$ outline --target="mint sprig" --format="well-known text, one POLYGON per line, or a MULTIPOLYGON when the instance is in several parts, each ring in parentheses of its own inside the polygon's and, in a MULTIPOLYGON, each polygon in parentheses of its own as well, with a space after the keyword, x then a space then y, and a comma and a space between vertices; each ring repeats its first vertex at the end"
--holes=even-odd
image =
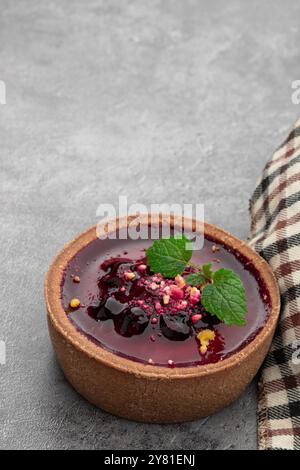
POLYGON ((207 280, 211 280, 212 279, 214 274, 212 270, 212 263, 207 263, 202 266, 202 271, 204 275, 207 280))
POLYGON ((173 236, 167 239, 162 239, 154 241, 153 246, 148 249, 146 253, 147 257, 147 261, 150 268, 154 273, 161 273, 164 277, 168 277, 172 278, 179 274, 181 274, 185 269, 192 256, 192 250, 187 249, 187 247, 190 242, 185 236, 177 237, 173 236))
POLYGON ((202 293, 201 301, 206 311, 216 316, 227 325, 235 325, 242 326, 246 324, 246 320, 247 306, 245 289, 241 280, 232 270, 221 268, 213 274, 213 282, 205 286, 202 293))
MULTIPOLYGON (((246 294, 244 286, 238 275, 231 270, 222 268, 213 273, 211 262, 200 266, 191 265, 197 271, 184 278, 189 285, 196 287, 204 286, 202 290, 201 302, 207 312, 215 316, 227 325, 236 325, 240 326, 245 325, 247 310, 246 294)), ((179 237, 172 236, 168 239, 162 239, 154 241, 153 246, 147 250, 147 261, 150 268, 154 273, 161 273, 164 277, 173 278, 182 273, 191 263, 192 252, 188 247, 189 241, 185 236, 179 237)))
POLYGON ((191 274, 185 278, 186 282, 191 286, 196 287, 201 285, 205 283, 206 282, 206 278, 200 271, 192 274, 191 274))
POLYGON ((196 266, 193 267, 197 269, 197 273, 193 273, 186 277, 186 281, 189 285, 194 286, 199 286, 204 284, 209 281, 213 278, 212 263, 206 263, 208 264, 204 264, 202 267, 196 266))

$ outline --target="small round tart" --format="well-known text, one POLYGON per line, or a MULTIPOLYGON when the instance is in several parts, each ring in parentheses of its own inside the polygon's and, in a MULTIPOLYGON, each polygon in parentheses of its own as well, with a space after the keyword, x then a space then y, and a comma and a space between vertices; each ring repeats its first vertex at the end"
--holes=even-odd
MULTIPOLYGON (((152 422, 177 422, 206 416, 227 405, 237 398, 252 379, 260 366, 270 345, 279 313, 280 299, 277 284, 268 264, 243 242, 215 226, 205 224, 203 249, 192 253, 193 266, 211 263, 214 271, 223 268, 232 270, 239 276, 245 287, 248 311, 245 326, 228 326, 207 312, 201 302, 201 289, 188 285, 187 278, 195 269, 189 266, 181 275, 171 279, 152 272, 147 264, 146 249, 152 245, 152 240, 98 239, 99 234, 108 232, 108 225, 93 227, 66 246, 51 266, 47 276, 45 288, 50 335, 60 363, 69 381, 89 401, 112 413, 131 419, 152 422)), ((117 232, 124 230, 134 220, 125 218, 116 221, 117 232)), ((185 220, 185 230, 195 232, 196 221, 185 220)), ((138 225, 150 226, 147 215, 137 218, 138 225)), ((181 227, 182 221, 173 217, 171 230, 181 227)), ((158 230, 164 223, 164 219, 159 217, 158 230)))

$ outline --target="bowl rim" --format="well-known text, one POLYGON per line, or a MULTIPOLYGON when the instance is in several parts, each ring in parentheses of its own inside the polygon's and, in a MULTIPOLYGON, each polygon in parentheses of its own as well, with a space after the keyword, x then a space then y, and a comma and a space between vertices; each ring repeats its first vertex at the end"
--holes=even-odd
POLYGON ((118 231, 129 226, 127 224, 134 224, 151 225, 153 220, 160 225, 168 221, 172 228, 182 227, 183 220, 186 232, 199 230, 199 222, 194 219, 179 216, 155 214, 149 215, 141 214, 137 216, 127 216, 99 223, 91 227, 66 244, 54 259, 50 266, 45 279, 44 290, 48 317, 56 331, 62 335, 74 348, 85 354, 91 359, 104 365, 125 373, 131 373, 137 376, 156 379, 179 379, 208 376, 218 372, 225 372, 230 368, 240 365, 268 340, 273 333, 280 313, 280 294, 277 280, 268 263, 245 242, 215 225, 205 222, 201 224, 204 236, 208 235, 220 243, 242 254, 252 262, 265 284, 270 296, 271 306, 266 323, 254 339, 240 350, 223 360, 213 364, 177 367, 171 368, 137 362, 115 354, 94 343, 76 328, 68 318, 61 302, 61 285, 65 269, 76 253, 98 238, 100 234, 107 234, 112 232, 110 223, 113 222, 118 231))

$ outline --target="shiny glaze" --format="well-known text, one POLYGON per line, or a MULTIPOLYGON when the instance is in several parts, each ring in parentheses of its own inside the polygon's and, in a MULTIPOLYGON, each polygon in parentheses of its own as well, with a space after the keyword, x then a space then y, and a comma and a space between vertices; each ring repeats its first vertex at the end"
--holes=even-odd
POLYGON ((142 279, 151 281, 153 274, 147 270, 144 274, 138 271, 137 266, 145 261, 145 249, 153 242, 145 240, 96 240, 79 252, 71 261, 67 267, 62 285, 62 304, 70 319, 76 328, 97 344, 114 353, 133 360, 146 363, 150 362, 162 366, 170 365, 169 360, 173 361, 172 367, 191 366, 219 362, 242 348, 254 338, 265 324, 270 306, 269 296, 252 263, 245 259, 238 253, 232 253, 222 245, 218 245, 220 249, 215 253, 211 250, 216 241, 205 239, 204 247, 198 251, 194 251, 192 261, 200 265, 211 261, 215 270, 221 267, 232 269, 241 277, 246 289, 248 308, 247 323, 244 327, 227 326, 205 312, 201 305, 194 307, 194 313, 189 310, 189 314, 200 313, 204 316, 195 326, 187 319, 189 327, 183 329, 184 334, 172 334, 166 326, 165 315, 171 317, 173 304, 164 307, 159 315, 155 308, 157 294, 141 283, 142 279), (200 354, 197 333, 206 328, 213 329, 217 336, 211 343, 205 356, 200 354), (127 269, 136 272, 136 277, 132 282, 124 281, 124 273, 127 269), (70 309, 69 303, 72 298, 79 298, 82 306, 76 310, 70 309), (142 308, 137 304, 143 298, 148 309, 142 308), (76 275, 80 276, 80 283, 73 282, 76 275), (152 323, 153 316, 157 318, 157 324, 152 323))

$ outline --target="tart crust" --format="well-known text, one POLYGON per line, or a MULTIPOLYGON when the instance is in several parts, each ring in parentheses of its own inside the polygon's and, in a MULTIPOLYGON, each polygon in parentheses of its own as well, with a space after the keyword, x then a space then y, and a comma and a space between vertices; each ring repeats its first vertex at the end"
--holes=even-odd
MULTIPOLYGON (((111 413, 128 419, 145 422, 167 423, 193 420, 207 416, 225 407, 237 399, 254 377, 262 363, 269 349, 280 311, 280 295, 276 279, 268 263, 245 243, 222 229, 208 223, 204 223, 204 234, 214 238, 218 242, 240 253, 249 259, 257 270, 269 293, 271 304, 269 315, 263 328, 249 344, 228 358, 216 363, 205 365, 175 368, 169 368, 139 363, 114 354, 95 344, 78 331, 67 317, 61 302, 61 286, 65 269, 76 253, 102 234, 109 232, 111 226, 106 223, 92 227, 65 246, 50 266, 45 283, 45 293, 48 323, 51 340, 64 374, 73 387, 91 403, 111 413)), ((117 230, 121 230, 132 224, 150 225, 154 219, 161 226, 171 219, 171 227, 182 227, 182 217, 155 216, 141 215, 116 219, 115 226, 117 230)), ((194 232, 200 226, 195 220, 184 218, 185 230, 194 232)))

